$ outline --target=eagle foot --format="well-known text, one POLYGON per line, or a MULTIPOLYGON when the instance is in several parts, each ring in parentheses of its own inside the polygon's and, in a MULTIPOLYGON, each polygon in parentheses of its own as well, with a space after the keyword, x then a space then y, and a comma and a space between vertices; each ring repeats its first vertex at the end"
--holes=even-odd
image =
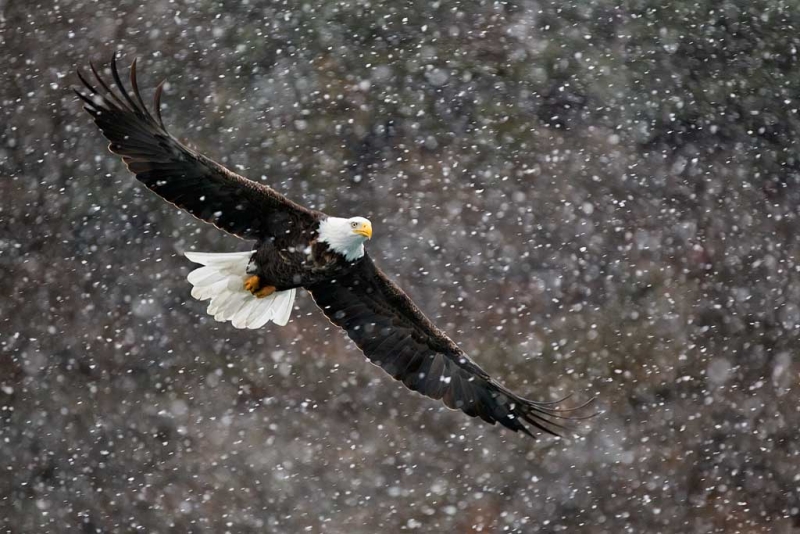
POLYGON ((262 285, 260 277, 257 275, 253 275, 244 280, 244 289, 250 292, 258 298, 263 298, 269 296, 275 292, 276 288, 273 286, 262 285))
POLYGON ((276 291, 276 287, 272 286, 264 286, 257 291, 253 293, 257 298, 262 298, 267 297, 271 295, 276 291))

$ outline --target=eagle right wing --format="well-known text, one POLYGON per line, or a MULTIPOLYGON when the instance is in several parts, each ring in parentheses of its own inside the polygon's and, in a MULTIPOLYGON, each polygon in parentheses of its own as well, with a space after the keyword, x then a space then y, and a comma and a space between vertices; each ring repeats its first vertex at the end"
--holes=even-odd
POLYGON ((127 91, 120 78, 114 57, 111 63, 111 72, 116 85, 116 91, 112 90, 92 65, 91 69, 100 87, 94 88, 78 70, 78 75, 88 93, 75 90, 105 137, 110 141, 109 150, 121 156, 128 169, 147 187, 166 200, 196 217, 238 237, 261 240, 285 234, 293 229, 307 230, 317 222, 322 213, 308 209, 293 202, 271 188, 243 177, 185 146, 167 132, 160 114, 160 99, 164 82, 157 87, 154 98, 155 118, 147 109, 139 91, 136 75, 136 61, 131 65, 130 80, 133 95, 127 91))
POLYGON ((306 288, 331 322, 345 330, 348 335, 370 360, 412 390, 434 399, 441 399, 449 408, 461 410, 471 417, 478 417, 491 424, 499 423, 508 428, 534 437, 526 424, 556 436, 562 426, 557 420, 569 419, 564 415, 582 407, 567 410, 559 409, 555 403, 541 403, 522 398, 500 385, 464 353, 454 342, 431 323, 402 290, 390 280, 374 264, 369 256, 365 255, 358 265, 345 275, 306 288))

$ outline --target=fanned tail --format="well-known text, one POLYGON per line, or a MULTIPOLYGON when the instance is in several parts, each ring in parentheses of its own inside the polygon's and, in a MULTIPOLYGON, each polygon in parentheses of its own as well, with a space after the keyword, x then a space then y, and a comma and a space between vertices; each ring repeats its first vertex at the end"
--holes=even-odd
POLYGON ((276 292, 267 297, 258 298, 244 288, 244 281, 248 277, 247 268, 252 256, 251 252, 217 253, 185 252, 186 256, 190 261, 204 265, 188 274, 188 281, 193 285, 192 296, 199 300, 210 300, 207 312, 220 322, 231 321, 234 327, 239 328, 258 329, 270 321, 281 326, 286 325, 290 317, 296 293, 295 289, 276 292))

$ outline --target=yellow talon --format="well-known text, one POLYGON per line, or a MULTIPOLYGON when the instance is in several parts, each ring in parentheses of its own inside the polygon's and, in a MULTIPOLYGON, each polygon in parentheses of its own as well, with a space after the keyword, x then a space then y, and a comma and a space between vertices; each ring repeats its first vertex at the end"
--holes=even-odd
POLYGON ((276 291, 276 287, 272 286, 262 286, 260 278, 258 275, 253 275, 244 280, 244 289, 250 292, 258 298, 264 298, 270 296, 276 291))
POLYGON ((244 285, 244 289, 250 292, 255 294, 261 287, 260 277, 257 275, 253 275, 245 280, 244 285))
POLYGON ((276 287, 272 286, 265 286, 253 293, 257 298, 263 298, 267 297, 271 295, 276 291, 276 287))

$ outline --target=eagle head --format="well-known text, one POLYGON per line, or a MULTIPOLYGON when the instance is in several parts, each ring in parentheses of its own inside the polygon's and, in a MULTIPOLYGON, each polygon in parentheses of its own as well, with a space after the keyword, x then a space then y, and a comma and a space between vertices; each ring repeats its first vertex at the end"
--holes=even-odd
POLYGON ((342 218, 334 217, 328 217, 320 223, 319 230, 320 241, 327 243, 333 251, 344 256, 349 262, 364 256, 364 242, 372 237, 372 226, 370 221, 363 217, 342 218))

